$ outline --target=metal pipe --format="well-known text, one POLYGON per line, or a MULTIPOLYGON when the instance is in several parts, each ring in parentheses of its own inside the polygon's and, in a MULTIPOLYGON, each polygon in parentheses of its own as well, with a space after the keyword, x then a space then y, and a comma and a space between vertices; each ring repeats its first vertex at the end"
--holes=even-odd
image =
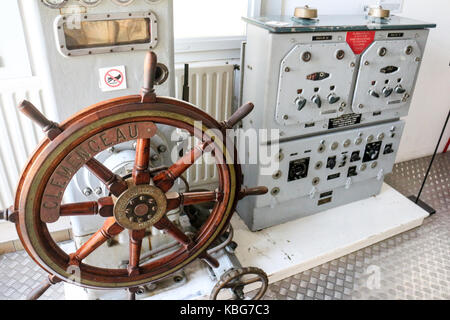
POLYGON ((140 262, 144 262, 145 260, 149 259, 158 254, 167 250, 171 249, 175 247, 180 244, 178 242, 174 242, 150 251, 146 253, 141 256, 140 262))
POLYGON ((229 234, 226 240, 222 242, 222 243, 213 248, 209 249, 207 252, 208 254, 212 254, 221 250, 222 249, 223 249, 229 244, 230 244, 233 239, 234 235, 234 231, 231 225, 230 225, 228 230, 229 234))
POLYGON ((239 102, 238 106, 241 106, 243 103, 243 94, 244 80, 245 66, 245 62, 246 46, 247 42, 245 41, 244 40, 241 44, 241 55, 240 60, 241 58, 240 65, 240 76, 239 95, 239 102))

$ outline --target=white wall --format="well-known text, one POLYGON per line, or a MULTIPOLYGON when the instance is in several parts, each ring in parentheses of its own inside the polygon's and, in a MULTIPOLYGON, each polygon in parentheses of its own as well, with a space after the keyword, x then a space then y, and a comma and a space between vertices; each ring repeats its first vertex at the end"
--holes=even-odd
MULTIPOLYGON (((431 30, 412 103, 409 115, 406 119, 406 126, 397 158, 397 162, 413 159, 432 154, 434 150, 450 106, 450 20, 447 15, 450 10, 450 0, 433 0, 425 2, 421 0, 383 0, 382 4, 392 4, 400 8, 396 14, 410 18, 436 23, 438 28, 431 30)), ((297 0, 262 0, 262 14, 275 15, 283 14, 292 15, 295 7, 307 4, 318 9, 320 14, 360 14, 365 5, 376 3, 376 0, 311 0, 307 1, 297 0)), ((441 153, 450 136, 450 125, 442 140, 439 150, 441 153)))
MULTIPOLYGON (((410 111, 407 118, 405 131, 402 140, 397 161, 404 161, 432 154, 434 150, 446 117, 450 108, 450 21, 448 14, 450 7, 450 0, 434 0, 425 2, 420 0, 405 0, 403 8, 402 16, 413 18, 436 23, 438 28, 431 30, 419 75, 410 111)), ((439 152, 442 152, 444 147, 450 136, 450 127, 448 127, 442 140, 439 152)))

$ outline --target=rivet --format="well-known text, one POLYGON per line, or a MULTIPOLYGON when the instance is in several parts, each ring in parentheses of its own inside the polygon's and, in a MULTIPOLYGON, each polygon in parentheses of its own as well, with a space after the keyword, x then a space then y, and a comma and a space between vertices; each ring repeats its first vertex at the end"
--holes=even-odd
POLYGON ((302 60, 306 62, 307 62, 311 60, 311 56, 312 56, 310 52, 304 52, 302 55, 302 60))
POLYGON ((280 190, 278 187, 276 187, 271 190, 271 195, 275 196, 275 195, 279 194, 280 190))

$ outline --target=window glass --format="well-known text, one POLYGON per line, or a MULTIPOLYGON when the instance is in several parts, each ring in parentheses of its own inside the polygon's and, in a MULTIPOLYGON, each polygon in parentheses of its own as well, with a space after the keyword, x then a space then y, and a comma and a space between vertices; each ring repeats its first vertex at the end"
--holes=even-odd
POLYGON ((85 21, 81 22, 81 28, 73 29, 68 28, 66 24, 64 24, 64 30, 66 38, 66 45, 69 50, 89 48, 133 44, 150 43, 150 23, 149 19, 125 19, 123 20, 89 21, 85 21))
POLYGON ((245 24, 241 18, 247 15, 248 0, 174 0, 174 19, 175 39, 188 38, 215 37, 234 36, 241 36, 245 34, 245 24))

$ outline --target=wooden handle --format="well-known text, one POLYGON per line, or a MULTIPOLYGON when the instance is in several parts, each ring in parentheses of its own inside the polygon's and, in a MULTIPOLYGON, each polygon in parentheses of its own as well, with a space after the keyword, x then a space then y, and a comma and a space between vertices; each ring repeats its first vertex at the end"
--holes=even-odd
POLYGON ((157 61, 157 57, 155 53, 151 51, 148 51, 146 57, 145 56, 144 71, 144 79, 143 86, 141 90, 141 94, 142 100, 143 101, 151 95, 154 94, 154 86, 156 75, 157 61))
POLYGON ((49 280, 46 280, 40 284, 37 288, 33 290, 27 298, 27 300, 38 300, 52 285, 49 280))
POLYGON ((13 223, 17 223, 18 221, 18 212, 14 210, 14 208, 12 205, 11 207, 3 210, 0 210, 0 222, 1 220, 8 221, 13 223))
POLYGON ((19 110, 43 129, 49 127, 51 127, 54 123, 46 118, 32 103, 26 100, 24 100, 19 104, 18 108, 19 110))
POLYGON ((50 140, 54 140, 62 131, 57 123, 53 122, 48 119, 30 102, 24 99, 18 106, 19 111, 20 111, 34 122, 40 127, 42 128, 44 132, 50 140))
POLYGON ((47 277, 45 281, 44 281, 35 289, 28 295, 27 300, 37 300, 53 285, 63 281, 58 278, 52 275, 51 275, 47 277))
POLYGON ((250 113, 251 113, 254 108, 254 107, 253 103, 249 102, 239 108, 228 120, 224 122, 225 128, 229 129, 233 128, 236 124, 244 118, 250 113))
POLYGON ((242 199, 248 196, 252 196, 263 195, 267 193, 268 193, 268 188, 263 186, 259 186, 261 187, 258 187, 246 189, 241 190, 239 194, 239 199, 242 199))

